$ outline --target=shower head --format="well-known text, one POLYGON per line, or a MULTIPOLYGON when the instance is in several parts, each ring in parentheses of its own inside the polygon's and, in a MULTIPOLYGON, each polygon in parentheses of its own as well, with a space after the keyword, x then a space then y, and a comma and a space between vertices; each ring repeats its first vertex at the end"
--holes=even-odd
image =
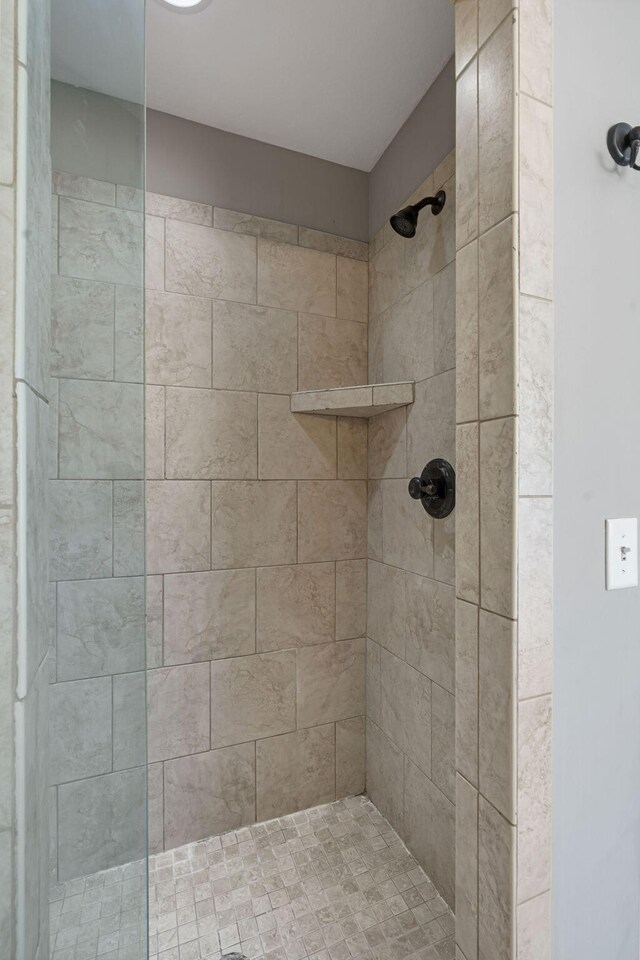
POLYGON ((444 191, 440 191, 433 197, 427 197, 415 204, 405 207, 399 211, 390 218, 390 223, 393 229, 401 236, 407 238, 411 238, 415 236, 418 221, 419 211, 429 204, 434 215, 438 215, 444 207, 446 199, 446 195, 444 191))

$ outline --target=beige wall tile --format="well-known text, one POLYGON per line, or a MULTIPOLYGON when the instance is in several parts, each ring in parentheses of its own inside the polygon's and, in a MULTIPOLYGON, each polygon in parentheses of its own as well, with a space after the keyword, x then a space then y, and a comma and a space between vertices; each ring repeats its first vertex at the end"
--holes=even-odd
POLYGON ((406 240, 394 234, 389 241, 384 243, 382 247, 369 261, 369 318, 376 317, 398 301, 405 291, 404 276, 406 240))
POLYGON ((517 828, 518 872, 517 895, 518 903, 528 900, 550 888, 552 855, 551 846, 551 754, 552 712, 551 695, 521 702, 518 707, 518 823, 517 828))
POLYGON ((255 236, 264 237, 281 242, 297 244, 298 240, 298 229, 296 225, 217 207, 215 207, 213 213, 213 223, 214 227, 255 236))
POLYGON ((277 310, 245 304, 214 301, 212 305, 213 313, 212 329, 213 335, 212 385, 220 389, 253 390, 264 392, 289 394, 297 388, 297 316, 294 312, 277 310))
POLYGON ((301 246, 308 247, 345 257, 366 261, 368 257, 368 244, 366 243, 304 227, 299 227, 299 242, 301 246))
POLYGON ((164 626, 163 603, 163 576, 146 576, 146 583, 146 652, 146 668, 162 666, 163 658, 163 636, 164 626))
POLYGON ((366 632, 367 609, 367 560, 350 560, 336 563, 336 639, 349 639, 364 636, 366 632))
POLYGON ((553 501, 549 498, 523 498, 519 500, 518 546, 519 582, 518 619, 518 695, 521 699, 540 696, 552 691, 553 582, 552 571, 553 549, 553 501))
POLYGON ((148 574, 207 570, 210 565, 211 533, 209 524, 210 514, 210 484, 205 481, 164 481, 150 480, 146 485, 147 525, 146 529, 147 547, 147 570, 148 574))
POLYGON ((414 667, 453 694, 455 681, 455 602, 453 586, 406 573, 406 660, 414 667))
POLYGON ((433 172, 433 187, 434 193, 444 188, 455 175, 456 167, 456 150, 454 148, 443 158, 433 172))
POLYGON ((516 811, 516 738, 517 722, 515 698, 517 643, 516 626, 514 622, 481 610, 479 620, 479 787, 481 792, 503 816, 515 823, 516 811))
MULTIPOLYGON (((479 228, 482 233, 508 216, 514 209, 514 197, 513 174, 515 131, 514 124, 514 105, 515 85, 513 52, 515 26, 510 16, 502 24, 480 52, 479 57, 479 228)), ((483 3, 511 4, 511 0, 481 0, 480 23, 483 23, 483 3)))
POLYGON ((148 807, 148 835, 149 853, 155 854, 164 851, 164 827, 163 820, 164 798, 163 794, 164 790, 163 775, 164 767, 162 762, 148 765, 147 795, 148 807))
POLYGON ((363 323, 302 314, 299 319, 298 387, 303 390, 352 386, 367 383, 367 328, 363 323))
POLYGON ((510 415, 517 412, 516 300, 515 296, 516 249, 515 232, 517 228, 517 218, 509 218, 481 237, 479 243, 479 399, 481 419, 487 419, 510 415))
POLYGON ((55 377, 69 377, 95 379, 112 379, 114 368, 114 330, 115 288, 112 284, 66 277, 52 276, 51 327, 51 374, 55 377))
POLYGON ((372 478, 404 478, 407 474, 406 449, 406 426, 407 414, 405 408, 398 408, 370 419, 369 426, 368 451, 368 475, 372 478))
POLYGON ((368 263, 364 261, 337 256, 337 317, 344 319, 366 323, 368 319, 368 263))
POLYGON ((431 771, 431 682, 424 676, 394 655, 383 649, 381 653, 381 728, 399 747, 428 776, 431 771))
POLYGON ((336 798, 358 795, 364 792, 365 786, 365 717, 356 717, 336 723, 336 798))
POLYGON ((367 635, 393 653, 404 658, 405 644, 405 571, 388 565, 369 560, 367 584, 367 635))
POLYGON ((104 204, 115 205, 116 191, 115 184, 86 177, 53 170, 52 177, 52 189, 55 194, 76 199, 81 199, 104 204))
POLYGON ((294 731, 296 724, 296 651, 289 650, 215 661, 211 663, 211 745, 215 748, 254 740, 259 737, 269 737, 294 731))
POLYGON ((335 596, 335 568, 333 562, 260 568, 257 572, 257 644, 260 651, 275 650, 328 642, 334 639, 335 596))
POLYGON ((165 286, 165 221, 158 217, 146 215, 145 220, 144 237, 145 263, 144 278, 145 288, 152 290, 164 290, 165 286))
POLYGON ((455 901, 455 807, 428 778, 409 759, 404 760, 404 833, 406 842, 445 900, 452 908, 455 901), (429 829, 425 829, 425 824, 429 824, 429 829))
POLYGON ((327 479, 336 477, 336 423, 333 418, 291 413, 289 396, 261 394, 258 399, 258 470, 260 479, 327 479))
POLYGON ((551 960, 552 954, 552 894, 548 891, 518 906, 517 911, 517 941, 518 947, 517 960, 551 960))
POLYGON ((455 678, 456 690, 456 766, 458 771, 477 788, 478 781, 478 607, 460 600, 456 603, 456 671, 455 678))
POLYGON ((553 45, 552 6, 551 0, 524 0, 519 4, 520 32, 519 55, 519 84, 521 92, 548 104, 552 102, 553 71, 551 54, 553 45))
POLYGON ((336 260, 332 254, 275 242, 261 238, 258 242, 258 303, 267 306, 316 314, 328 317, 336 317, 336 260))
POLYGON ((149 290, 146 294, 145 307, 145 371, 146 383, 201 387, 211 387, 211 303, 206 300, 149 290))
POLYGON ((478 0, 457 0, 455 7, 455 22, 456 72, 458 76, 477 51, 478 47, 478 0))
POLYGON ((383 553, 383 497, 382 482, 375 480, 367 483, 368 502, 368 544, 367 557, 382 561, 383 553))
MULTIPOLYGON (((453 178, 438 187, 444 188, 446 195, 446 205, 437 218, 428 213, 428 229, 419 229, 414 239, 405 248, 405 290, 411 290, 436 274, 455 258, 456 242, 455 181, 453 178)), ((404 244, 408 242, 399 238, 404 244)))
POLYGON ((519 127, 520 143, 519 185, 520 189, 520 289, 522 293, 548 299, 553 297, 553 113, 552 107, 526 96, 520 96, 520 123, 519 127))
POLYGON ((381 692, 381 648, 374 640, 367 639, 366 662, 366 711, 367 719, 371 720, 379 726, 380 722, 381 692))
POLYGON ((149 763, 208 750, 210 745, 209 718, 210 707, 209 684, 209 665, 205 663, 193 664, 160 668, 148 671, 148 745, 149 763))
POLYGON ((520 496, 552 495, 553 448, 553 307, 551 303, 522 295, 520 299, 518 331, 519 343, 519 490, 520 496))
MULTIPOLYGON (((457 150, 456 193, 456 242, 458 250, 477 237, 479 229, 478 135, 478 61, 475 57, 457 80, 456 89, 456 128, 457 150)), ((462 0, 467 5, 478 0, 462 0)), ((456 10, 461 3, 457 0, 456 10)))
POLYGON ((456 862, 455 867, 456 921, 456 939, 468 960, 476 960, 478 953, 478 936, 477 932, 478 910, 478 794, 474 787, 458 774, 456 778, 456 862))
POLYGON ((303 563, 317 561, 354 559, 363 558, 366 554, 367 506, 366 481, 337 480, 333 481, 301 481, 298 486, 298 561, 303 563))
POLYGON ((368 325, 368 383, 378 383, 383 381, 383 338, 384 314, 381 314, 376 317, 371 316, 368 325))
POLYGON ((258 741, 256 745, 257 821, 270 819, 333 800, 335 796, 335 732, 334 723, 323 726, 258 741))
POLYGON ((456 364, 455 345, 456 309, 456 271, 454 260, 434 277, 434 372, 438 374, 455 368, 456 364))
POLYGON ((254 566, 262 566, 293 563, 296 559, 296 483, 288 481, 218 481, 213 483, 211 492, 212 500, 212 565, 214 569, 254 566))
POLYGON ((433 317, 433 284, 431 280, 426 280, 396 303, 384 316, 383 327, 383 374, 385 382, 412 380, 420 381, 433 375, 435 367, 434 362, 433 317))
POLYGON ((478 418, 478 317, 479 313, 478 274, 478 243, 474 241, 458 251, 456 262, 457 279, 456 288, 456 418, 458 423, 474 420, 478 418))
POLYGON ((166 387, 166 476, 172 479, 230 479, 255 478, 257 474, 257 395, 250 393, 197 389, 178 387, 166 387))
POLYGON ((166 665, 210 660, 250 654, 255 651, 255 574, 251 569, 167 575, 164 579, 164 661, 166 665))
POLYGON ((516 426, 515 417, 483 423, 480 429, 480 518, 481 538, 480 558, 482 607, 507 617, 515 617, 517 608, 515 540, 516 518, 516 426))
POLYGON ((479 41, 480 45, 484 44, 488 38, 498 27, 512 8, 517 7, 519 0, 479 0, 478 6, 479 24, 479 41))
POLYGON ((479 424, 471 423, 458 426, 456 430, 456 454, 457 458, 456 471, 456 498, 455 525, 457 542, 465 544, 464 550, 458 550, 455 557, 456 573, 456 590, 459 597, 473 603, 479 603, 480 595, 480 583, 479 552, 480 548, 479 505, 479 424))
POLYGON ((366 418, 352 417, 337 417, 337 435, 338 479, 367 479, 367 456, 368 422, 366 418))
POLYGON ((434 524, 434 578, 453 586, 455 586, 455 517, 452 515, 434 524))
POLYGON ((403 753, 384 733, 377 724, 367 718, 366 729, 366 784, 367 794, 378 809, 397 831, 402 831, 404 818, 403 801, 403 753))
POLYGON ((324 723, 362 715, 365 711, 365 640, 361 638, 301 648, 297 651, 297 724, 299 728, 319 726, 324 723))
POLYGON ((515 828, 504 819, 481 795, 479 801, 478 834, 478 853, 479 889, 478 912, 479 916, 478 947, 478 960, 513 960, 515 948, 515 900, 514 895, 515 873, 515 828))
POLYGON ((455 699, 453 695, 435 683, 432 686, 432 755, 431 778, 443 793, 454 803, 456 799, 455 776, 455 699))
POLYGON ((165 438, 165 387, 146 385, 145 390, 145 469, 147 479, 163 479, 165 472, 164 450, 165 438))
POLYGON ((205 226, 173 220, 166 220, 166 289, 176 293, 254 303, 256 302, 256 238, 239 235, 205 226))
POLYGON ((426 463, 435 457, 442 458, 455 465, 455 394, 456 382, 454 369, 419 383, 415 385, 415 403, 407 408, 407 471, 409 476, 420 475, 426 463))
POLYGON ((176 198, 151 192, 147 192, 145 196, 145 209, 147 213, 155 216, 180 220, 208 226, 212 226, 212 206, 205 204, 176 198))
POLYGON ((424 576, 433 576, 433 519, 423 510, 422 505, 409 497, 406 480, 383 480, 382 484, 383 496, 383 557, 385 562, 424 576))

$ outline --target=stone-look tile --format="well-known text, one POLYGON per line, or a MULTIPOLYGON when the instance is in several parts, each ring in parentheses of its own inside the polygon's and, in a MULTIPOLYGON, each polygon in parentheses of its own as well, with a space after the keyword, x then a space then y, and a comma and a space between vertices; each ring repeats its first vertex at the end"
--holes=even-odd
POLYGON ((456 589, 459 597, 472 603, 479 603, 480 595, 480 571, 479 562, 480 540, 479 517, 479 427, 475 422, 456 427, 456 481, 457 489, 455 519, 456 542, 465 545, 463 550, 456 551, 455 561, 456 569, 456 589))
POLYGON ((367 383, 367 329, 363 323, 302 314, 299 320, 299 333, 298 386, 300 390, 346 387, 367 383))
POLYGON ((146 215, 144 226, 144 243, 145 247, 144 260, 145 265, 144 276, 145 289, 162 291, 165 287, 165 220, 155 216, 146 215))
POLYGON ((405 582, 406 592, 406 649, 405 660, 453 695, 455 679, 455 602, 453 586, 407 573, 405 582))
POLYGON ((50 521, 50 579, 55 580, 66 580, 110 577, 112 573, 112 485, 109 481, 55 480, 49 484, 50 521))
MULTIPOLYGON (((439 184, 439 188, 443 188, 447 196, 447 201, 443 210, 439 216, 431 219, 430 230, 418 231, 416 237, 411 244, 406 244, 405 261, 405 275, 406 289, 412 290, 427 279, 436 275, 449 263, 455 259, 456 244, 455 177, 443 184, 439 184)), ((420 191, 421 196, 426 195, 420 191)), ((401 242, 407 243, 400 238, 401 242)))
POLYGON ((276 650, 328 642, 334 639, 335 603, 335 570, 333 562, 260 568, 257 572, 257 649, 261 651, 276 650))
POLYGON ((394 655, 382 649, 381 656, 381 728, 400 748, 428 776, 431 772, 432 747, 431 738, 431 681, 394 655))
POLYGON ((212 207, 206 204, 172 197, 151 192, 147 192, 145 196, 145 209, 148 214, 160 217, 180 220, 208 226, 212 226, 212 207))
POLYGON ((406 624, 405 603, 405 571, 386 564, 369 561, 367 583, 367 633, 369 637, 397 656, 405 658, 405 628, 406 624))
POLYGON ((456 835, 455 844, 456 850, 455 873, 456 939, 468 960, 477 960, 478 948, 477 924, 478 918, 478 795, 476 789, 458 774, 456 778, 456 835))
MULTIPOLYGON (((513 175, 515 134, 514 113, 515 84, 514 71, 514 38, 516 29, 512 17, 508 17, 491 37, 479 54, 478 83, 479 103, 479 226, 481 234, 508 216, 514 210, 514 194, 513 175)), ((505 2, 511 5, 511 0, 496 0, 497 4, 505 2)), ((481 24, 482 20, 482 7, 487 0, 481 0, 481 24)))
POLYGON ((515 874, 515 828, 504 819, 481 795, 479 801, 478 832, 478 914, 479 918, 478 941, 478 960, 512 960, 515 949, 515 899, 514 894, 515 874))
POLYGON ((298 485, 298 561, 302 563, 329 560, 359 559, 366 555, 367 511, 367 495, 366 482, 362 480, 338 480, 334 481, 301 481, 298 485))
POLYGON ((338 479, 367 479, 367 460, 368 422, 366 418, 340 416, 337 420, 337 441, 338 479))
POLYGON ((407 409, 407 471, 409 476, 420 475, 425 464, 434 457, 441 457, 455 465, 455 392, 456 388, 455 371, 451 370, 415 385, 415 403, 407 409))
POLYGON ((366 660, 366 717, 380 727, 381 703, 381 647, 371 639, 367 639, 366 660))
POLYGON ((139 213, 83 200, 59 198, 59 273, 66 276, 113 283, 132 284, 140 283, 142 276, 143 231, 142 218, 139 213))
POLYGON ((515 617, 517 608, 515 539, 516 491, 516 422, 514 417, 482 423, 480 429, 480 549, 481 591, 482 607, 507 617, 515 617))
MULTIPOLYGON (((520 252, 520 289, 523 293, 547 299, 553 298, 553 111, 551 107, 526 96, 519 96, 519 133, 520 139, 519 156, 520 252)), ((551 57, 546 57, 546 62, 551 63, 551 57)))
POLYGON ((377 317, 400 299, 404 292, 404 279, 406 240, 392 233, 389 241, 385 241, 382 247, 369 261, 369 317, 377 317))
POLYGON ((514 823, 516 812, 516 705, 515 698, 517 649, 516 626, 514 622, 481 610, 479 620, 479 786, 481 792, 503 816, 514 823))
POLYGON ((422 283, 392 306, 383 319, 383 374, 385 383, 409 380, 420 381, 433 375, 435 369, 434 362, 433 317, 433 284, 430 279, 422 283))
POLYGON ((297 724, 299 728, 313 727, 329 722, 360 716, 365 713, 365 639, 355 639, 297 649, 297 724))
POLYGON ((454 587, 455 583, 455 518, 452 514, 448 517, 434 525, 434 578, 454 587))
POLYGON ((458 423, 476 420, 478 416, 478 394, 479 310, 478 287, 479 283, 478 270, 478 242, 473 241, 458 252, 456 262, 456 417, 458 423))
POLYGON ((80 380, 63 380, 59 386, 59 470, 61 478, 86 479, 132 479, 143 476, 143 387, 138 384, 80 380))
POLYGON ((148 747, 149 763, 210 750, 210 706, 209 663, 192 664, 159 668, 148 671, 148 747))
POLYGON ((478 607, 460 600, 456 603, 456 671, 455 676, 456 690, 456 766, 458 771, 477 788, 478 782, 478 607))
POLYGON ((456 272, 455 261, 453 261, 435 276, 433 283, 434 313, 434 370, 436 374, 454 369, 456 365, 456 342, 455 338, 456 316, 456 272))
POLYGON ((516 364, 515 277, 516 248, 515 233, 517 220, 509 218, 481 237, 479 244, 479 396, 480 418, 487 419, 502 417, 517 412, 516 384, 517 380, 516 364))
POLYGON ((49 691, 51 732, 49 751, 50 782, 56 784, 96 776, 110 771, 112 764, 112 686, 110 676, 88 679, 52 684, 49 691))
POLYGON ((62 377, 96 379, 112 379, 114 371, 114 320, 115 298, 113 285, 100 282, 57 276, 53 276, 52 282, 51 325, 51 372, 53 376, 62 377))
POLYGON ((145 571, 145 514, 144 485, 143 481, 116 481, 113 486, 113 577, 142 576, 145 571))
POLYGON ((368 263, 358 260, 344 258, 339 256, 337 260, 337 316, 343 319, 366 323, 368 319, 368 263))
POLYGON ((147 573, 152 574, 206 570, 210 567, 211 545, 210 510, 210 484, 205 481, 162 481, 150 480, 146 485, 147 521, 147 573))
POLYGON ((455 804, 455 699, 453 695, 435 683, 432 686, 432 716, 431 720, 432 736, 432 755, 431 778, 437 787, 455 804))
POLYGON ((63 881, 73 877, 79 877, 145 857, 146 817, 146 771, 144 766, 62 785, 58 788, 59 880, 63 881))
POLYGON ((141 286, 117 286, 115 290, 115 327, 114 350, 114 378, 120 381, 142 383, 144 379, 144 292, 141 286))
POLYGON ((367 718, 366 729, 366 780, 367 794, 395 829, 401 830, 404 818, 403 802, 404 784, 403 755, 401 751, 384 733, 376 723, 367 718))
POLYGON ((146 662, 147 669, 162 666, 164 618, 163 613, 163 576, 147 576, 146 581, 146 649, 147 653, 146 662))
POLYGON ((552 0, 533 0, 520 5, 519 84, 520 92, 550 105, 552 101, 553 73, 551 53, 553 42, 552 15, 552 0))
POLYGON ((116 187, 116 206, 126 209, 140 211, 144 210, 145 202, 145 198, 144 191, 140 188, 117 184, 116 187))
POLYGON ((57 680, 62 681, 108 676, 143 669, 145 665, 145 630, 144 581, 142 577, 79 581, 60 583, 57 589, 57 680))
MULTIPOLYGON (((456 73, 458 76, 464 68, 476 53, 478 48, 478 0, 457 0, 455 7, 455 41, 456 73)), ((457 144, 459 149, 460 143, 458 139, 457 144)))
POLYGON ((166 387, 165 468, 167 479, 232 479, 253 478, 257 477, 257 396, 253 393, 166 387))
POLYGON ((145 471, 147 480, 159 480, 164 478, 165 472, 165 387, 146 385, 144 390, 145 398, 145 471))
MULTIPOLYGON (((14 871, 13 834, 11 830, 2 830, 0 834, 0 919, 1 929, 5 932, 5 936, 11 936, 10 932, 12 928, 13 918, 13 900, 12 895, 14 871)), ((8 950, 12 949, 11 941, 6 939, 5 946, 8 950)))
POLYGON ((222 208, 215 207, 213 213, 213 224, 216 228, 258 237, 263 237, 285 243, 298 244, 298 227, 293 224, 252 215, 222 208))
POLYGON ((299 245, 349 258, 366 261, 369 254, 367 243, 304 227, 299 227, 299 245))
POLYGON ((334 419, 309 415, 291 413, 289 396, 261 393, 258 398, 258 475, 260 479, 330 479, 336 477, 336 423, 334 419))
POLYGON ((482 45, 495 30, 513 7, 518 5, 517 0, 479 0, 478 8, 479 20, 479 44, 482 45))
POLYGON ((368 481, 367 487, 368 505, 368 518, 367 556, 371 559, 382 561, 383 553, 383 486, 382 481, 368 481))
POLYGON ((52 377, 50 382, 48 410, 49 412, 49 424, 47 429, 48 435, 49 459, 49 479, 58 479, 58 402, 59 380, 52 377))
POLYGON ((211 748, 222 747, 255 740, 259 737, 271 737, 293 731, 296 726, 296 652, 291 650, 213 661, 211 665, 211 748))
POLYGON ((551 960, 552 952, 551 932, 552 928, 552 894, 548 891, 543 894, 519 905, 517 909, 517 930, 518 960, 551 960))
POLYGON ((405 408, 399 408, 372 418, 369 424, 368 457, 368 474, 370 478, 404 478, 407 474, 406 449, 406 431, 407 413, 405 408))
POLYGON ((170 849, 183 843, 218 835, 255 821, 255 782, 256 770, 254 744, 243 744, 169 761, 164 764, 164 836, 166 849, 170 849))
POLYGON ((52 190, 56 195, 70 198, 90 201, 113 206, 116 201, 116 188, 115 184, 87 177, 64 172, 54 171, 52 175, 52 190))
POLYGON ((150 855, 162 852, 164 848, 163 815, 164 801, 163 793, 164 787, 163 781, 164 767, 162 761, 154 764, 149 764, 147 769, 148 775, 147 785, 148 805, 148 851, 150 855))
POLYGON ((211 387, 211 303, 207 300, 150 290, 146 293, 145 328, 145 343, 146 359, 145 374, 147 383, 176 386, 211 387))
POLYGON ((255 652, 255 573, 251 570, 232 570, 168 575, 164 579, 164 665, 214 660, 251 654, 255 652))
MULTIPOLYGON (((456 85, 457 174, 456 179, 456 242, 459 250, 478 236, 479 226, 478 201, 479 197, 478 162, 478 61, 475 57, 458 79, 456 85)), ((467 4, 478 0, 462 0, 467 4)))
POLYGON ((533 898, 551 887, 551 752, 552 714, 551 695, 521 702, 518 706, 518 791, 517 795, 518 813, 517 838, 518 866, 517 899, 521 902, 533 898))
POLYGON ((258 304, 288 310, 293 310, 330 317, 336 317, 336 258, 331 254, 275 242, 260 238, 258 242, 258 304))
POLYGON ((520 699, 540 696, 552 691, 553 578, 552 573, 553 543, 553 507, 551 498, 522 498, 519 502, 518 537, 518 567, 519 585, 518 614, 518 695, 520 699))
POLYGON ((552 495, 553 443, 553 307, 551 303, 522 295, 520 299, 518 328, 519 350, 518 366, 519 380, 519 494, 526 496, 552 495))
POLYGON ((363 793, 365 789, 365 718, 361 716, 341 721, 336 724, 336 798, 353 796, 363 793))
POLYGON ((256 242, 255 238, 196 224, 172 220, 166 220, 166 246, 165 251, 166 267, 165 286, 168 291, 195 296, 256 303, 256 242))
POLYGON ((257 741, 256 748, 257 820, 266 820, 331 801, 335 796, 335 733, 333 723, 322 726, 257 741))
POLYGON ((139 672, 113 676, 113 770, 127 769, 139 766, 146 766, 146 707, 145 672, 139 672))
POLYGON ((434 522, 418 503, 409 497, 406 480, 383 480, 382 485, 383 507, 383 557, 384 561, 403 569, 425 576, 433 576, 433 526, 434 522))
POLYGON ((454 177, 456 169, 456 150, 454 148, 443 158, 433 172, 433 187, 434 193, 445 187, 450 180, 454 177))
POLYGON ((212 569, 277 565, 296 563, 296 483, 285 481, 217 481, 212 484, 212 569))
POLYGON ((336 562, 336 612, 335 631, 336 639, 349 639, 364 636, 366 632, 367 616, 367 560, 351 560, 336 562))
POLYGON ((214 388, 289 394, 297 388, 297 315, 293 312, 243 304, 214 301, 212 305, 213 313, 213 347, 212 384, 214 388))
POLYGON ((424 870, 428 872, 438 890, 449 905, 453 906, 455 899, 455 807, 414 763, 405 758, 404 763, 404 833, 405 841, 424 870), (429 824, 429 829, 425 829, 425 824, 429 824))
POLYGON ((383 382, 383 343, 384 313, 375 317, 370 317, 368 328, 368 383, 374 383, 383 382))

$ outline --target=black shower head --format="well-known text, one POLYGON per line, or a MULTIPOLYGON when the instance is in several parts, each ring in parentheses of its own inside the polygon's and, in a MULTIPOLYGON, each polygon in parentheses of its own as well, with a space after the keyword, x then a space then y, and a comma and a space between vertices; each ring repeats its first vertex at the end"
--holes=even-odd
POLYGON ((416 204, 405 207, 399 211, 390 218, 390 223, 393 229, 401 236, 407 238, 411 238, 415 236, 418 221, 419 211, 429 204, 434 215, 438 215, 442 210, 445 204, 446 199, 446 195, 444 191, 440 191, 433 197, 427 197, 423 199, 416 204))

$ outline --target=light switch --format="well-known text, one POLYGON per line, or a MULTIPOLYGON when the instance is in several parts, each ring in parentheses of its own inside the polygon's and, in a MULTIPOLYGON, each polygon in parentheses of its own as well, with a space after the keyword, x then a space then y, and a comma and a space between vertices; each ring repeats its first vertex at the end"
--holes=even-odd
POLYGON ((637 527, 637 518, 606 519, 606 590, 612 590, 638 586, 637 527))

